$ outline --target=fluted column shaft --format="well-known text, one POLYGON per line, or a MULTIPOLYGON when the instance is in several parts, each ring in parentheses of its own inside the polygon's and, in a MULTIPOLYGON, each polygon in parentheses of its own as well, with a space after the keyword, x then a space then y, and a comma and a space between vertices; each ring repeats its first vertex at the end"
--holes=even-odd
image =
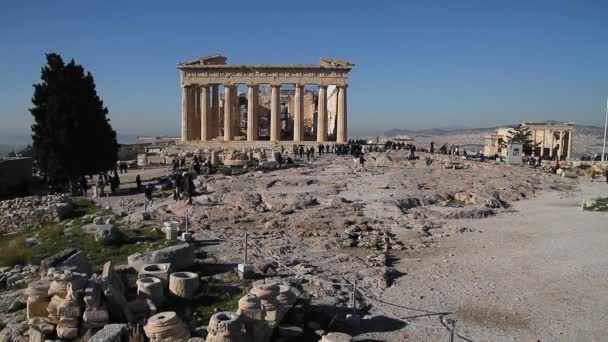
POLYGON ((181 112, 182 110, 181 125, 181 138, 182 142, 186 142, 188 139, 188 126, 189 122, 188 118, 189 96, 189 86, 182 86, 182 105, 181 112))
POLYGON ((337 122, 337 128, 336 141, 339 143, 343 143, 347 142, 347 103, 346 94, 347 86, 339 86, 338 89, 338 99, 337 122))
POLYGON ((256 111, 258 103, 258 85, 248 85, 248 97, 247 126, 247 141, 254 141, 258 139, 258 120, 256 111))
POLYGON ((212 95, 211 93, 210 118, 210 128, 209 139, 215 139, 219 134, 219 93, 218 95, 219 88, 218 84, 211 85, 211 89, 212 95))
POLYGON ((317 128, 317 142, 325 142, 327 139, 327 86, 319 86, 318 103, 317 128))
POLYGON ((200 90, 199 85, 194 85, 192 88, 193 103, 192 114, 192 124, 191 126, 192 132, 190 140, 200 140, 201 134, 200 130, 201 126, 200 107, 200 90))
POLYGON ((571 131, 568 131, 568 147, 567 158, 568 160, 572 160, 573 142, 573 131, 569 130, 571 131))
POLYGON ((271 85, 271 112, 270 135, 270 141, 276 141, 280 140, 281 136, 280 117, 280 85, 271 85))
POLYGON ((211 137, 211 126, 212 124, 210 107, 209 85, 202 85, 200 88, 199 99, 199 103, 201 123, 200 127, 201 137, 201 141, 208 141, 211 137))
POLYGON ((293 137, 294 142, 304 141, 304 103, 303 99, 304 95, 304 85, 296 85, 295 90, 294 120, 293 137))
POLYGON ((558 159, 560 159, 560 160, 564 158, 564 131, 562 130, 560 130, 560 137, 559 154, 558 159))
POLYGON ((239 103, 238 92, 238 87, 236 84, 233 88, 232 101, 231 103, 232 107, 232 125, 233 123, 232 133, 234 136, 239 135, 240 137, 240 130, 241 116, 239 103))
POLYGON ((224 141, 229 141, 233 140, 232 123, 232 112, 233 108, 232 103, 233 92, 232 88, 235 86, 229 85, 224 85, 224 104, 223 108, 224 112, 224 141))

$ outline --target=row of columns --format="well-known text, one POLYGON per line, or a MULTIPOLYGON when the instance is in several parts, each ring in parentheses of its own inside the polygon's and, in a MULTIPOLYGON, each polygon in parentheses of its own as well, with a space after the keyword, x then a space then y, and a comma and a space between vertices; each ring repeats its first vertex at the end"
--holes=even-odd
MULTIPOLYGON (((570 130, 563 130, 559 129, 559 145, 557 153, 558 158, 564 158, 564 139, 567 133, 568 141, 568 146, 567 155, 565 156, 567 160, 571 160, 572 156, 573 148, 573 132, 570 130)), ((545 129, 542 130, 541 153, 540 151, 541 156, 544 154, 546 137, 547 130, 550 135, 549 157, 552 159, 554 156, 554 152, 556 143, 555 134, 556 130, 549 130, 545 129)))
MULTIPOLYGON (((182 141, 198 140, 207 141, 217 137, 219 133, 219 96, 218 91, 219 85, 214 84, 210 85, 182 86, 182 141), (194 128, 197 122, 200 122, 200 135, 194 128)), ((233 141, 235 134, 240 133, 240 109, 236 85, 224 85, 223 107, 224 111, 224 141, 233 141)), ((247 141, 254 141, 258 139, 258 116, 256 112, 259 100, 259 85, 248 85, 247 132, 247 141)), ((293 142, 299 142, 304 141, 304 85, 295 85, 294 125, 293 142)), ((281 105, 280 98, 280 85, 271 85, 270 141, 279 141, 281 137, 280 114, 281 105)), ((347 109, 346 86, 338 86, 337 127, 336 142, 344 144, 347 140, 347 109)), ((326 142, 328 138, 327 129, 327 86, 319 85, 317 128, 317 142, 326 142)))

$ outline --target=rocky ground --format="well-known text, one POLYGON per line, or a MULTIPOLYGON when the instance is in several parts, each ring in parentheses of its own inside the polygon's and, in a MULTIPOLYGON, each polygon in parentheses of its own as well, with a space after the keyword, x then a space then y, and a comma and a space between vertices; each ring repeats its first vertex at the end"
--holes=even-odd
POLYGON ((236 264, 242 260, 245 233, 248 233, 249 257, 257 271, 267 277, 286 277, 312 296, 314 305, 328 313, 327 321, 350 310, 355 280, 358 288, 357 305, 367 314, 371 314, 361 327, 350 332, 365 338, 394 341, 409 338, 413 340, 431 340, 430 336, 447 336, 447 331, 435 311, 450 313, 440 317, 461 319, 453 311, 442 306, 431 308, 425 304, 436 295, 428 284, 443 278, 456 277, 452 274, 413 273, 410 263, 420 264, 456 239, 476 240, 484 236, 484 218, 514 214, 516 202, 548 192, 564 195, 574 193, 578 180, 558 177, 530 168, 436 156, 429 167, 423 161, 413 162, 405 160, 399 151, 367 156, 370 161, 365 170, 358 169, 350 158, 324 156, 312 163, 270 172, 254 172, 236 176, 214 175, 206 178, 200 183, 202 194, 194 198, 192 207, 166 199, 157 202, 152 216, 160 218, 185 217, 187 210, 190 224, 198 232, 198 236, 222 242, 206 249, 219 261, 236 264), (382 304, 379 300, 420 310, 407 324, 397 319, 402 311, 390 305, 382 304), (416 330, 417 316, 431 317, 432 322, 419 323, 440 331, 416 330), (413 289, 406 284, 415 279, 425 284, 418 289, 413 289), (407 301, 401 296, 408 292, 407 301))
MULTIPOLYGON (((593 259, 593 252, 606 247, 606 237, 599 229, 607 214, 580 212, 580 179, 560 177, 527 167, 466 160, 434 155, 428 167, 423 153, 419 161, 406 161, 403 152, 391 151, 387 154, 369 154, 366 169, 359 169, 349 157, 322 156, 314 161, 276 170, 246 172, 237 176, 222 174, 200 177, 197 184, 199 195, 194 197, 192 205, 175 201, 159 185, 150 219, 158 221, 188 219, 188 226, 197 239, 210 241, 202 247, 209 261, 219 265, 233 265, 242 262, 247 238, 248 259, 260 277, 281 279, 289 282, 309 297, 318 317, 309 328, 316 330, 344 330, 362 341, 434 341, 448 338, 451 318, 455 320, 456 332, 464 338, 477 341, 546 340, 598 340, 605 328, 597 316, 605 305, 590 304, 605 297, 607 274, 595 270, 606 266, 606 258, 593 259), (355 283, 357 312, 364 316, 361 325, 338 324, 351 310, 355 283), (567 258, 572 247, 581 252, 572 260, 567 258), (576 303, 592 305, 590 309, 576 307, 576 303), (587 225, 579 231, 578 220, 587 225), (572 320, 585 323, 573 325, 572 320)), ((142 215, 143 195, 131 192, 136 171, 122 176, 122 196, 98 199, 98 203, 128 215, 118 221, 136 223, 148 218, 142 215)), ((144 181, 159 184, 158 179, 167 176, 166 168, 139 171, 144 181)), ((19 305, 12 292, 4 295, 1 305, 19 305)), ((606 192, 598 182, 584 191, 606 192)))

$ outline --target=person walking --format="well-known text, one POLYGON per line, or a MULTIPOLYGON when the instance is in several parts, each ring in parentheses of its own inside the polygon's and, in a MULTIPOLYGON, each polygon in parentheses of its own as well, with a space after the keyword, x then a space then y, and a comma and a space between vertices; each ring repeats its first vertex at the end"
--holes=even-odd
POLYGON ((141 178, 139 174, 137 174, 135 179, 136 185, 136 191, 139 192, 141 191, 142 181, 141 183, 141 178))
POLYGON ((188 200, 188 204, 192 204, 192 199, 194 188, 192 177, 189 173, 185 172, 184 171, 183 178, 183 187, 184 193, 188 200))
POLYGON ((151 184, 147 184, 144 191, 144 211, 146 211, 149 209, 147 208, 152 208, 153 203, 152 190, 153 192, 152 186, 151 184))
POLYGON ((363 169, 364 171, 366 159, 364 157, 363 153, 360 153, 359 158, 359 163, 362 171, 363 169))
POLYGON ((279 152, 278 151, 276 159, 278 163, 279 168, 282 167, 283 159, 282 154, 283 153, 279 152))

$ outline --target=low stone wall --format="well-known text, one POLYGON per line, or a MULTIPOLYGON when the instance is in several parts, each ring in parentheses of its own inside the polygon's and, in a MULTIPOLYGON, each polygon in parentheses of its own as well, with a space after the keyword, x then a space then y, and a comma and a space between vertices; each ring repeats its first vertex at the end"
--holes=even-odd
POLYGON ((0 198, 5 198, 18 193, 23 190, 23 187, 27 187, 32 181, 32 158, 0 158, 0 198))
POLYGON ((67 216, 72 210, 72 204, 70 198, 64 195, 50 195, 48 196, 34 196, 11 199, 11 200, 0 201, 0 232, 7 232, 22 229, 28 226, 58 222, 67 216))

